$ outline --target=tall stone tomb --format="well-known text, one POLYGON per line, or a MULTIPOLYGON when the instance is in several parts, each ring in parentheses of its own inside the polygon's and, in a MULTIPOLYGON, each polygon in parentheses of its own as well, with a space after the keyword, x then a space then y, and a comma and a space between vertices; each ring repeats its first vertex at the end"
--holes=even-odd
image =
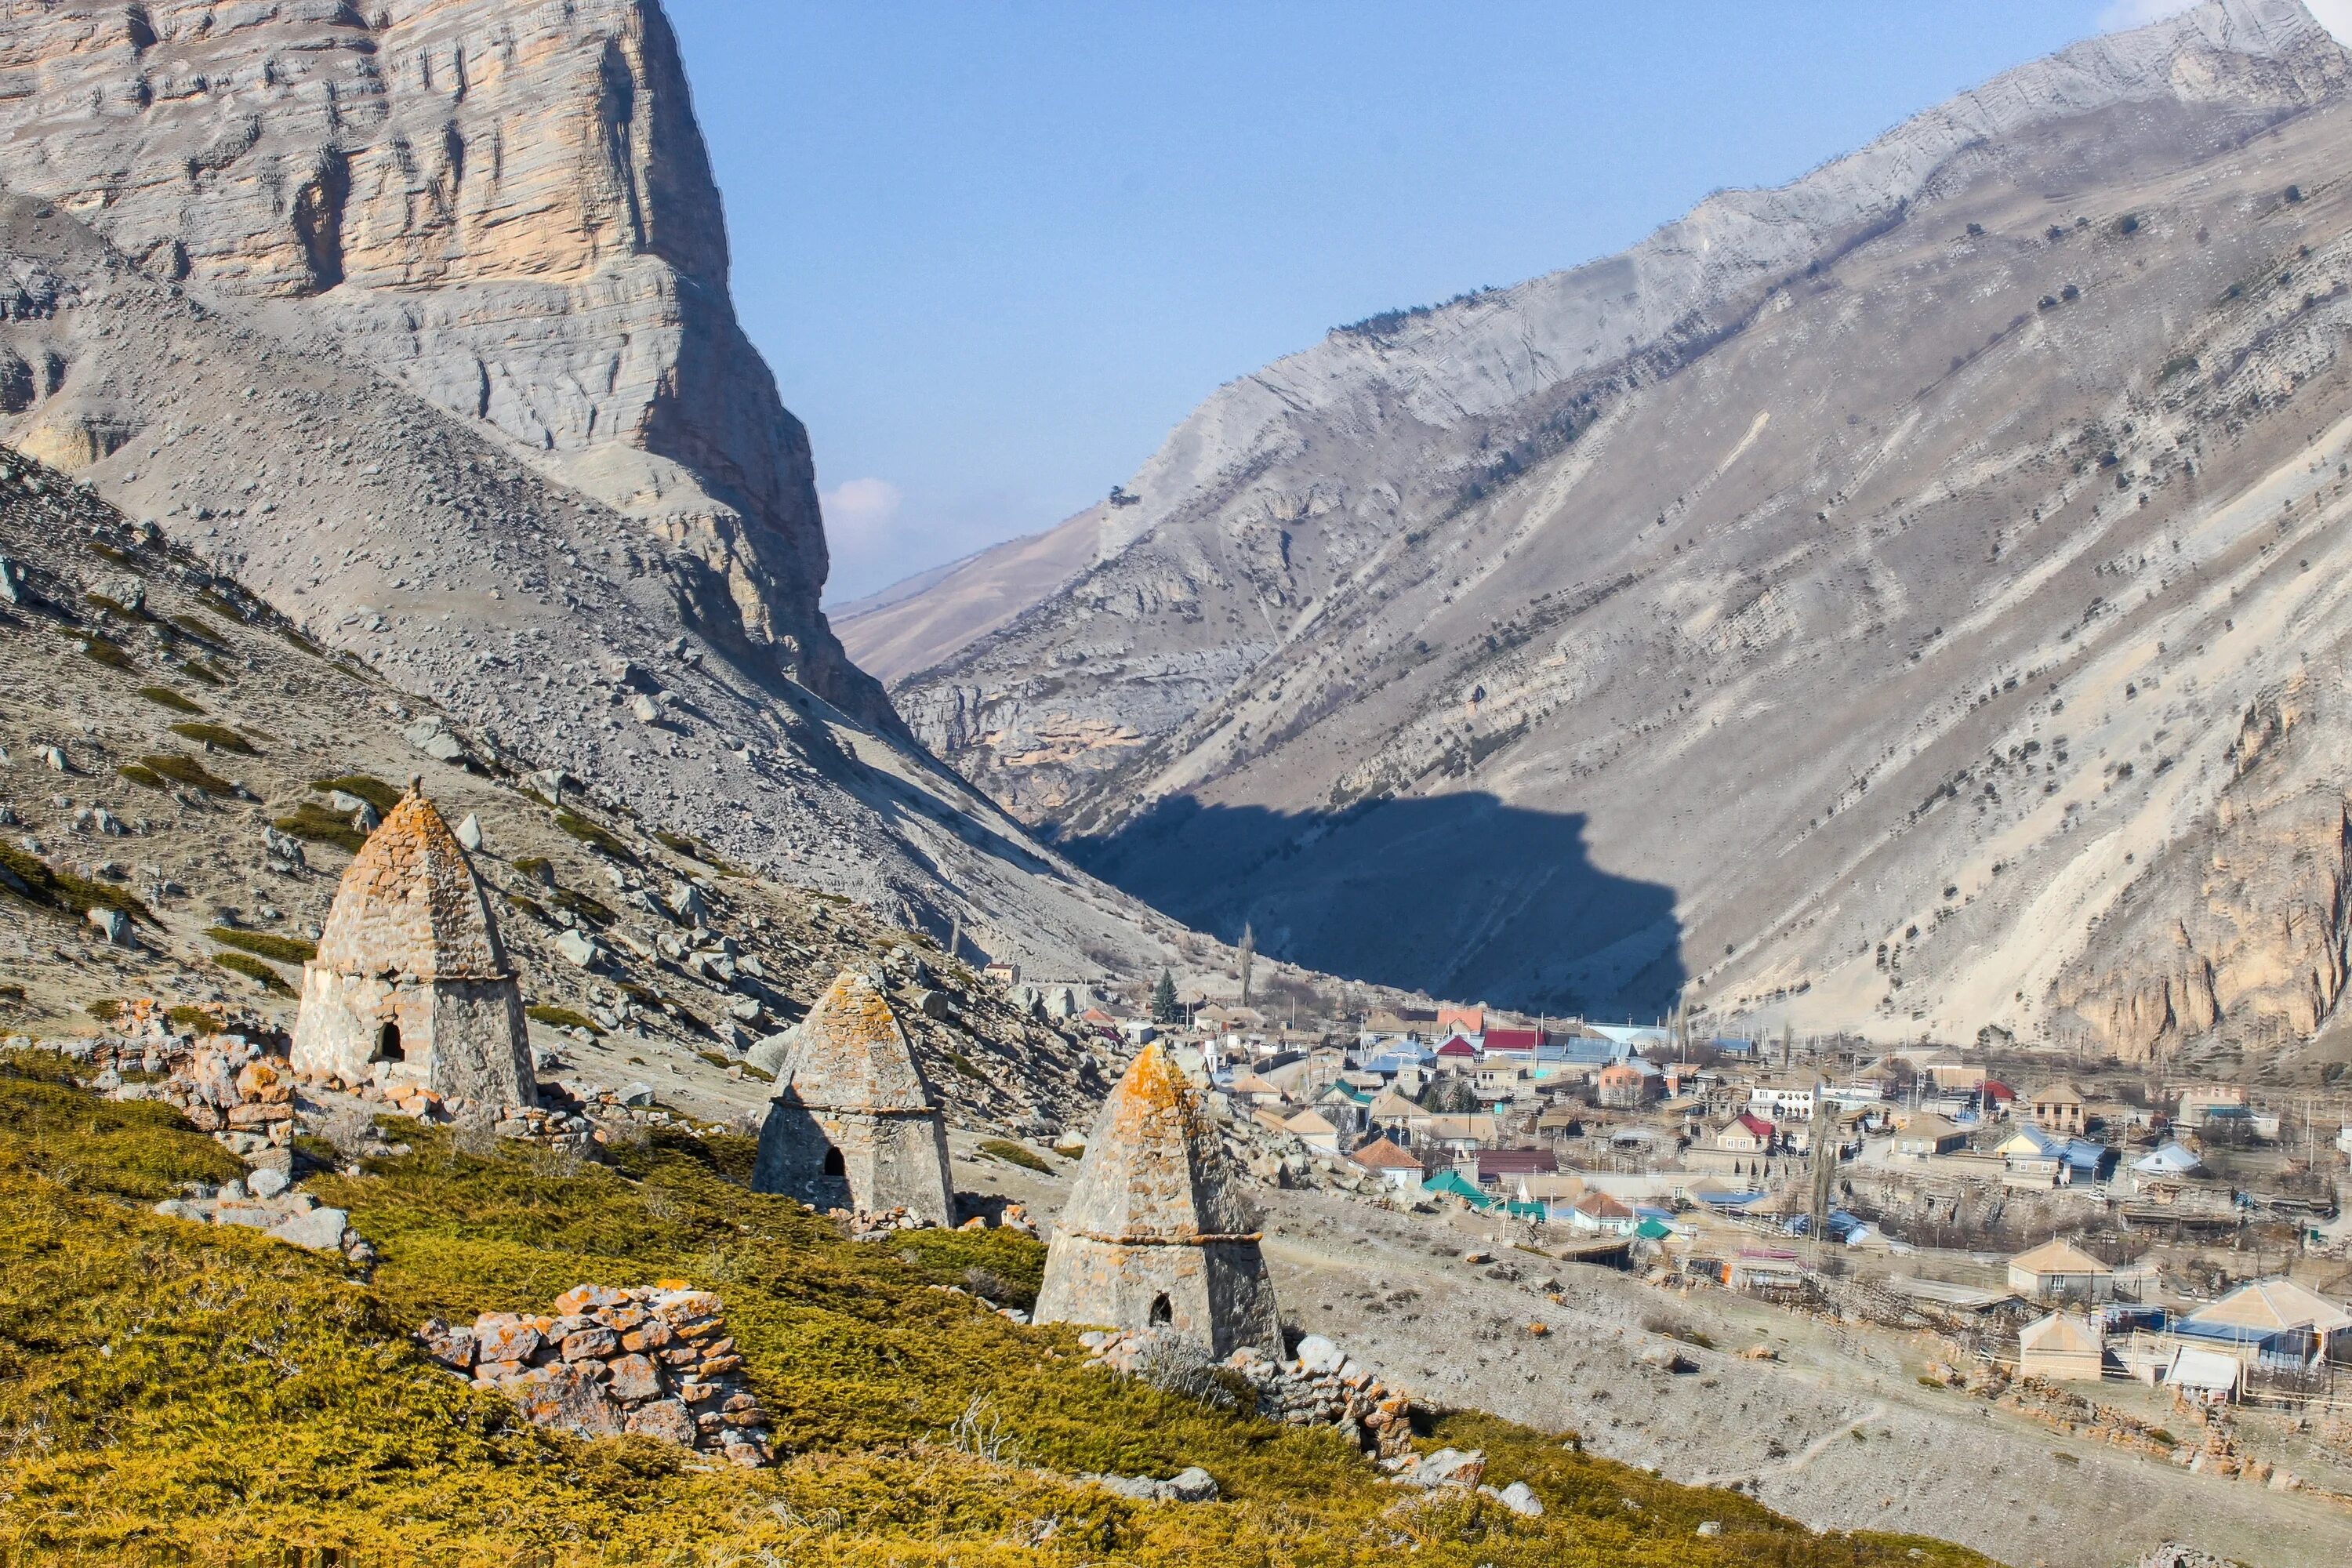
POLYGON ((922 1220, 942 1226, 955 1223, 943 1120, 914 1058, 911 1044, 882 992, 864 974, 845 970, 796 1028, 795 1044, 763 1124, 752 1183, 754 1190, 789 1194, 823 1208, 844 1207, 870 1215, 903 1206, 922 1220))
POLYGON ((376 827, 344 873, 314 959, 305 965, 303 993, 292 1048, 292 1067, 349 1083, 413 1081, 446 1096, 507 1106, 534 1102, 534 1080, 520 991, 485 894, 459 842, 415 779, 408 791, 376 827))
POLYGON ((1279 1356, 1282 1347, 1274 1291, 1261 1254, 1258 1215, 1243 1194, 1206 1108, 1169 1055, 1156 1044, 1145 1047, 1104 1104, 1051 1245, 1034 1316, 1039 1322, 1065 1321, 1128 1329, 1165 1326, 1202 1342, 1218 1359, 1246 1344, 1279 1356))

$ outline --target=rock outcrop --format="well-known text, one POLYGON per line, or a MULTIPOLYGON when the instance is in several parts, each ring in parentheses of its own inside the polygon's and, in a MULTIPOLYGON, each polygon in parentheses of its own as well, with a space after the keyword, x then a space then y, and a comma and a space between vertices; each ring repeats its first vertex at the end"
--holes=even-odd
MULTIPOLYGON (((15 0, 0 9, 0 186, 53 201, 95 226, 155 277, 257 308, 273 327, 332 347, 497 435, 554 476, 633 515, 698 569, 687 581, 689 615, 716 639, 797 679, 867 721, 889 722, 880 690, 845 660, 817 606, 827 564, 808 440, 732 315, 725 225, 674 37, 656 0, 582 0, 514 6, 493 0, 409 0, 381 6, 288 3, 224 8, 206 0, 101 6, 15 0)), ((37 456, 76 468, 117 450, 137 427, 138 410, 86 398, 49 409, 26 438, 37 456)), ((0 365, 0 403, 23 405, 66 367, 16 354, 0 365)))

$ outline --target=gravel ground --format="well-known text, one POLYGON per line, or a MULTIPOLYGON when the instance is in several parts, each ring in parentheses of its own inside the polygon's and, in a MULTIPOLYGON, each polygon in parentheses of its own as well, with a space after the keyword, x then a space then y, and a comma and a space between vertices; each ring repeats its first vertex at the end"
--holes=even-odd
POLYGON ((2064 1436, 1965 1396, 1920 1387, 1925 1343, 1892 1333, 1848 1332, 1717 1291, 1669 1292, 1611 1270, 1555 1262, 1486 1241, 1486 1226, 1386 1213, 1326 1194, 1270 1194, 1268 1252, 1286 1321, 1331 1336, 1387 1377, 1433 1402, 1484 1408, 1532 1426, 1580 1433, 1590 1450, 1687 1482, 1740 1486, 1771 1506, 1820 1529, 1866 1528, 1922 1533, 1960 1542, 2009 1563, 2063 1568, 2113 1568, 2171 1540, 2265 1568, 2335 1568, 2352 1560, 2352 1511, 2313 1496, 2275 1493, 2064 1436), (1459 1260, 1472 1247, 1494 1251, 1522 1269, 1519 1283, 1500 1282, 1459 1260), (1642 1360, 1644 1350, 1679 1354, 1698 1370, 1677 1375, 1642 1360), (1660 1327, 1704 1334, 1715 1350, 1664 1338, 1660 1327), (1560 1281, 1563 1304, 1548 1300, 1532 1284, 1548 1274, 1560 1281), (1767 1342, 1780 1360, 1745 1360, 1737 1352, 1767 1342))

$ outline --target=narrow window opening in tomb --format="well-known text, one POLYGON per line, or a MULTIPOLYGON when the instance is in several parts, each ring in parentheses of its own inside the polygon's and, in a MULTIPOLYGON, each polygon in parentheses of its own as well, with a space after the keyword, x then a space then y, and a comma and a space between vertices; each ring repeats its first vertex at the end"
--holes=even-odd
POLYGON ((392 1062, 401 1062, 405 1060, 399 1026, 396 1023, 387 1022, 381 1026, 377 1045, 376 1059, 392 1062))
POLYGON ((829 1148, 826 1152, 824 1162, 824 1173, 830 1176, 843 1176, 845 1173, 845 1164, 841 1151, 837 1148, 829 1148))
POLYGON ((1148 1322, 1153 1326, 1172 1324, 1172 1307, 1169 1295, 1162 1293, 1155 1297, 1150 1308, 1148 1322))

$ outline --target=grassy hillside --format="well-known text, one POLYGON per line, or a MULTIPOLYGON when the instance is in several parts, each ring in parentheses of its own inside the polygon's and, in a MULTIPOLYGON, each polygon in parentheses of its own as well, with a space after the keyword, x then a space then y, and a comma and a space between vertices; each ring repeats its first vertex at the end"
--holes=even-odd
POLYGON ((389 1561, 929 1563, 1356 1563, 1408 1555, 1430 1564, 1901 1564, 1979 1562, 1943 1544, 1886 1537, 1818 1537, 1735 1495, 1678 1488, 1487 1417, 1443 1419, 1428 1440, 1486 1448, 1494 1482, 1528 1479, 1550 1511, 1528 1521, 1473 1499, 1436 1501, 1387 1487, 1336 1438, 1236 1416, 1081 1366, 1067 1331, 1021 1328, 932 1283, 977 1282, 1020 1300, 1037 1284, 1043 1248, 1007 1232, 915 1234, 884 1247, 847 1243, 796 1204, 748 1193, 749 1143, 666 1136, 577 1165, 509 1147, 476 1152, 404 1122, 412 1154, 311 1184, 382 1249, 376 1279, 252 1234, 161 1219, 147 1205, 184 1179, 224 1180, 237 1166, 164 1106, 102 1101, 74 1086, 55 1057, 0 1057, 0 1547, 28 1560, 238 1560, 287 1544, 353 1546, 389 1561), (536 1430, 428 1362, 406 1336, 425 1315, 535 1308, 574 1282, 646 1282, 680 1277, 721 1292, 759 1394, 775 1419, 779 1467, 764 1473, 709 1467, 646 1438, 581 1441, 536 1430), (1129 1503, 1067 1479, 1083 1469, 1170 1474, 1190 1463, 1209 1468, 1229 1500, 1211 1505, 1129 1503), (992 1457, 950 1433, 973 1403, 1002 1443, 992 1457))

